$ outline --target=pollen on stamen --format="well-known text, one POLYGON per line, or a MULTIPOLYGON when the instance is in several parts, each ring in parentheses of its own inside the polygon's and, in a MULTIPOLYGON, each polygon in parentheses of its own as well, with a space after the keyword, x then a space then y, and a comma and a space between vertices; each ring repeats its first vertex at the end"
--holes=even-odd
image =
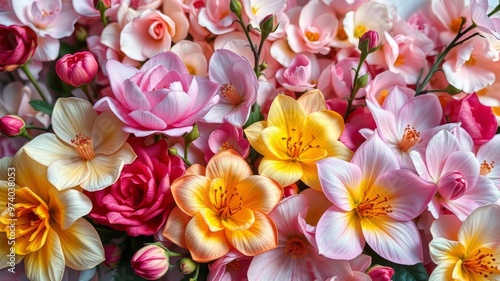
POLYGON ((398 146, 400 149, 407 152, 408 151, 416 144, 422 142, 422 138, 420 136, 420 132, 415 129, 414 127, 410 127, 408 124, 404 131, 402 138, 398 146))
POLYGON ((379 194, 375 194, 377 195, 373 198, 367 197, 365 192, 365 197, 361 203, 358 206, 356 210, 359 216, 364 217, 371 218, 375 216, 386 215, 393 212, 392 207, 390 204, 383 205, 388 202, 388 197, 383 197, 379 194))
POLYGON ((220 89, 222 97, 226 99, 229 102, 234 105, 238 105, 242 103, 242 99, 240 95, 238 93, 236 88, 231 84, 223 84, 220 89))
POLYGON ((487 161, 485 160, 481 163, 480 168, 480 175, 486 176, 485 175, 489 174, 494 167, 494 163, 496 163, 493 161, 489 163, 485 162, 487 161))
POLYGON ((295 260, 298 256, 298 258, 301 258, 307 253, 306 244, 304 240, 297 237, 293 237, 293 238, 288 239, 284 250, 285 254, 291 255, 295 260))
POLYGON ((87 137, 81 134, 77 134, 75 138, 76 139, 71 139, 71 142, 73 146, 82 159, 87 160, 93 159, 95 157, 95 153, 93 145, 93 141, 92 137, 87 137))

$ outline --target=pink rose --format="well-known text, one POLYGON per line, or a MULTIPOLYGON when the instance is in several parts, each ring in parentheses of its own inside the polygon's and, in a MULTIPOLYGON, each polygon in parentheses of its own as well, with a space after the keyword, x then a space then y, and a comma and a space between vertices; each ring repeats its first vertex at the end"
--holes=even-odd
POLYGON ((96 75, 98 70, 98 64, 96 60, 92 54, 86 50, 82 52, 77 52, 74 54, 67 54, 58 60, 56 64, 56 72, 59 77, 63 81, 67 84, 77 87, 81 85, 90 83, 96 75))
POLYGON ((37 36, 29 27, 13 25, 10 26, 0 25, 0 71, 12 71, 18 68, 18 67, 27 63, 33 55, 37 46, 37 36))
POLYGON ((219 85, 203 77, 190 75, 185 65, 177 55, 171 52, 165 52, 147 61, 139 70, 133 67, 126 66, 115 60, 109 60, 106 66, 114 97, 105 97, 96 102, 94 109, 101 111, 111 110, 125 125, 123 131, 142 137, 158 133, 173 137, 180 136, 191 131, 194 123, 200 120, 219 100, 217 93, 219 85))
POLYGON ((170 183, 184 173, 185 168, 181 159, 176 156, 169 156, 167 144, 162 141, 146 146, 141 139, 131 139, 129 142, 137 155, 137 159, 132 163, 124 167, 117 182, 104 190, 93 192, 85 192, 93 202, 93 209, 89 215, 95 222, 106 225, 121 231, 126 231, 130 236, 147 235, 154 235, 164 223, 171 209, 174 205, 174 201, 170 191, 170 183))
POLYGON ((498 126, 496 118, 492 111, 491 107, 481 104, 476 93, 468 95, 461 99, 450 101, 447 105, 444 112, 449 122, 461 122, 461 126, 468 132, 476 145, 481 145, 493 138, 496 132, 498 126))

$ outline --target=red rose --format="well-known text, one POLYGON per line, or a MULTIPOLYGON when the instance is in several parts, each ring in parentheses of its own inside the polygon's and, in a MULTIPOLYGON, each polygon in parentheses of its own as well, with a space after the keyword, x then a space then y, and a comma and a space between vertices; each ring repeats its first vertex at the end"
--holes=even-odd
POLYGON ((496 132, 498 126, 496 118, 492 111, 491 107, 481 104, 476 93, 465 96, 465 97, 459 100, 452 100, 447 104, 444 112, 447 117, 448 122, 461 122, 461 126, 466 130, 473 140, 475 145, 481 145, 493 138, 496 132))
POLYGON ((28 26, 19 26, 15 25, 7 26, 0 24, 0 71, 12 71, 25 64, 26 64, 33 55, 37 46, 37 36, 28 26))
POLYGON ((125 165, 116 183, 102 190, 94 192, 84 192, 92 200, 93 208, 89 215, 95 222, 106 225, 121 231, 126 231, 128 235, 133 236, 143 235, 147 236, 155 234, 164 223, 170 211, 175 204, 170 189, 170 183, 184 173, 185 169, 183 161, 177 156, 169 156, 167 142, 161 141, 146 147, 142 139, 132 138, 128 141, 137 155, 136 160, 129 165, 125 165))

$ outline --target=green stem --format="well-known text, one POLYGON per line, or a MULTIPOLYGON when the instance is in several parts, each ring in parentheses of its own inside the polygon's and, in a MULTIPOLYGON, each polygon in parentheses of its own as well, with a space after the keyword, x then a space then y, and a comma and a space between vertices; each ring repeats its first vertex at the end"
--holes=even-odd
POLYGON ((500 11, 500 4, 496 6, 494 10, 491 11, 488 15, 488 17, 490 17, 496 13, 496 12, 500 11))
MULTIPOLYGON (((260 53, 256 48, 250 36, 248 31, 243 22, 243 20, 242 16, 237 15, 238 19, 237 21, 241 26, 250 45, 254 58, 254 72, 258 78, 260 73, 259 68, 259 61, 260 53)), ((260 44, 259 49, 260 50, 264 40, 261 40, 260 44)))
POLYGON ((30 125, 26 125, 26 129, 31 129, 38 130, 47 131, 45 132, 49 131, 48 128, 39 127, 30 125))
MULTIPOLYGON (((415 96, 422 94, 424 89, 432 77, 435 72, 439 69, 442 62, 448 53, 456 46, 459 39, 471 30, 476 27, 475 24, 473 24, 463 31, 464 32, 459 31, 455 38, 452 41, 445 49, 437 58, 430 70, 427 74, 423 81, 420 85, 417 85, 415 96)), ((463 19, 460 25, 459 30, 461 30, 465 22, 465 19, 463 19)), ((459 42, 460 44, 473 37, 470 36, 465 39, 459 42)))
POLYGON ((42 100, 48 104, 50 104, 47 99, 45 95, 38 82, 33 76, 27 65, 27 64, 20 66, 21 70, 25 73, 28 78, 32 83, 40 95, 42 100))
POLYGON ((84 84, 78 87, 85 93, 85 94, 90 103, 94 104, 94 101, 90 92, 87 84, 84 84))
POLYGON ((196 270, 194 276, 192 278, 193 280, 197 280, 198 278, 199 273, 200 269, 200 267, 199 263, 196 263, 196 270))
POLYGON ((353 80, 353 84, 351 87, 351 92, 349 97, 347 107, 344 116, 344 120, 347 120, 347 118, 351 112, 352 103, 359 88, 357 85, 357 81, 359 77, 359 72, 361 68, 362 65, 366 59, 367 55, 362 53, 360 57, 360 60, 358 65, 355 71, 355 75, 353 80))
POLYGON ((34 138, 26 131, 23 132, 23 133, 18 136, 20 136, 25 138, 29 140, 31 140, 34 138))

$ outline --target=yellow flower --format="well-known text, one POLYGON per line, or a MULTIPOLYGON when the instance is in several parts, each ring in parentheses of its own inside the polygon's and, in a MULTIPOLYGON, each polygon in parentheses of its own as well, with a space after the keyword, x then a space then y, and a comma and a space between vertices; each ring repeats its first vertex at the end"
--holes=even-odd
POLYGON ((0 161, 0 178, 9 180, 0 180, 0 268, 10 266, 24 260, 27 277, 31 280, 62 280, 65 266, 78 270, 89 269, 96 266, 104 260, 104 251, 99 237, 93 226, 82 217, 90 212, 92 205, 90 200, 82 193, 73 189, 58 191, 47 179, 47 168, 33 160, 21 149, 10 163, 9 159, 5 158, 0 161), (15 261, 9 258, 15 255, 15 261))
POLYGON ((121 130, 122 124, 113 114, 106 112, 99 115, 92 109, 92 105, 87 101, 77 98, 59 98, 55 104, 52 119, 52 124, 55 134, 49 133, 43 134, 30 141, 24 148, 27 154, 36 161, 43 165, 48 167, 48 179, 58 190, 79 186, 88 191, 94 191, 102 189, 116 182, 124 165, 132 163, 136 156, 133 150, 126 141, 129 135, 121 130))
POLYGON ((279 95, 273 102, 270 108, 267 121, 261 121, 253 124, 245 129, 245 133, 253 148, 264 157, 259 166, 259 174, 273 179, 283 186, 289 185, 300 179, 308 186, 321 190, 316 165, 317 161, 327 157, 335 157, 349 161, 353 153, 342 143, 338 140, 344 128, 343 118, 337 113, 327 109, 322 93, 316 90, 305 93, 297 100, 284 95, 279 95))
POLYGON ((429 280, 433 281, 444 280, 477 281, 496 280, 500 280, 500 219, 500 206, 496 205, 488 205, 486 206, 477 208, 462 224, 458 219, 453 216, 444 216, 432 224, 431 231, 434 237, 430 244, 430 252, 433 262, 438 265, 431 275, 429 280))
POLYGON ((234 247, 244 255, 253 256, 277 247, 277 228, 267 214, 276 206, 282 197, 283 192, 281 187, 274 181, 263 176, 253 175, 250 167, 240 155, 232 150, 225 150, 215 155, 208 163, 206 169, 198 165, 194 165, 187 170, 185 175, 177 179, 171 186, 171 190, 178 207, 174 208, 168 218, 163 234, 170 240, 180 246, 188 248, 193 259, 198 262, 207 262, 222 257, 234 247))

